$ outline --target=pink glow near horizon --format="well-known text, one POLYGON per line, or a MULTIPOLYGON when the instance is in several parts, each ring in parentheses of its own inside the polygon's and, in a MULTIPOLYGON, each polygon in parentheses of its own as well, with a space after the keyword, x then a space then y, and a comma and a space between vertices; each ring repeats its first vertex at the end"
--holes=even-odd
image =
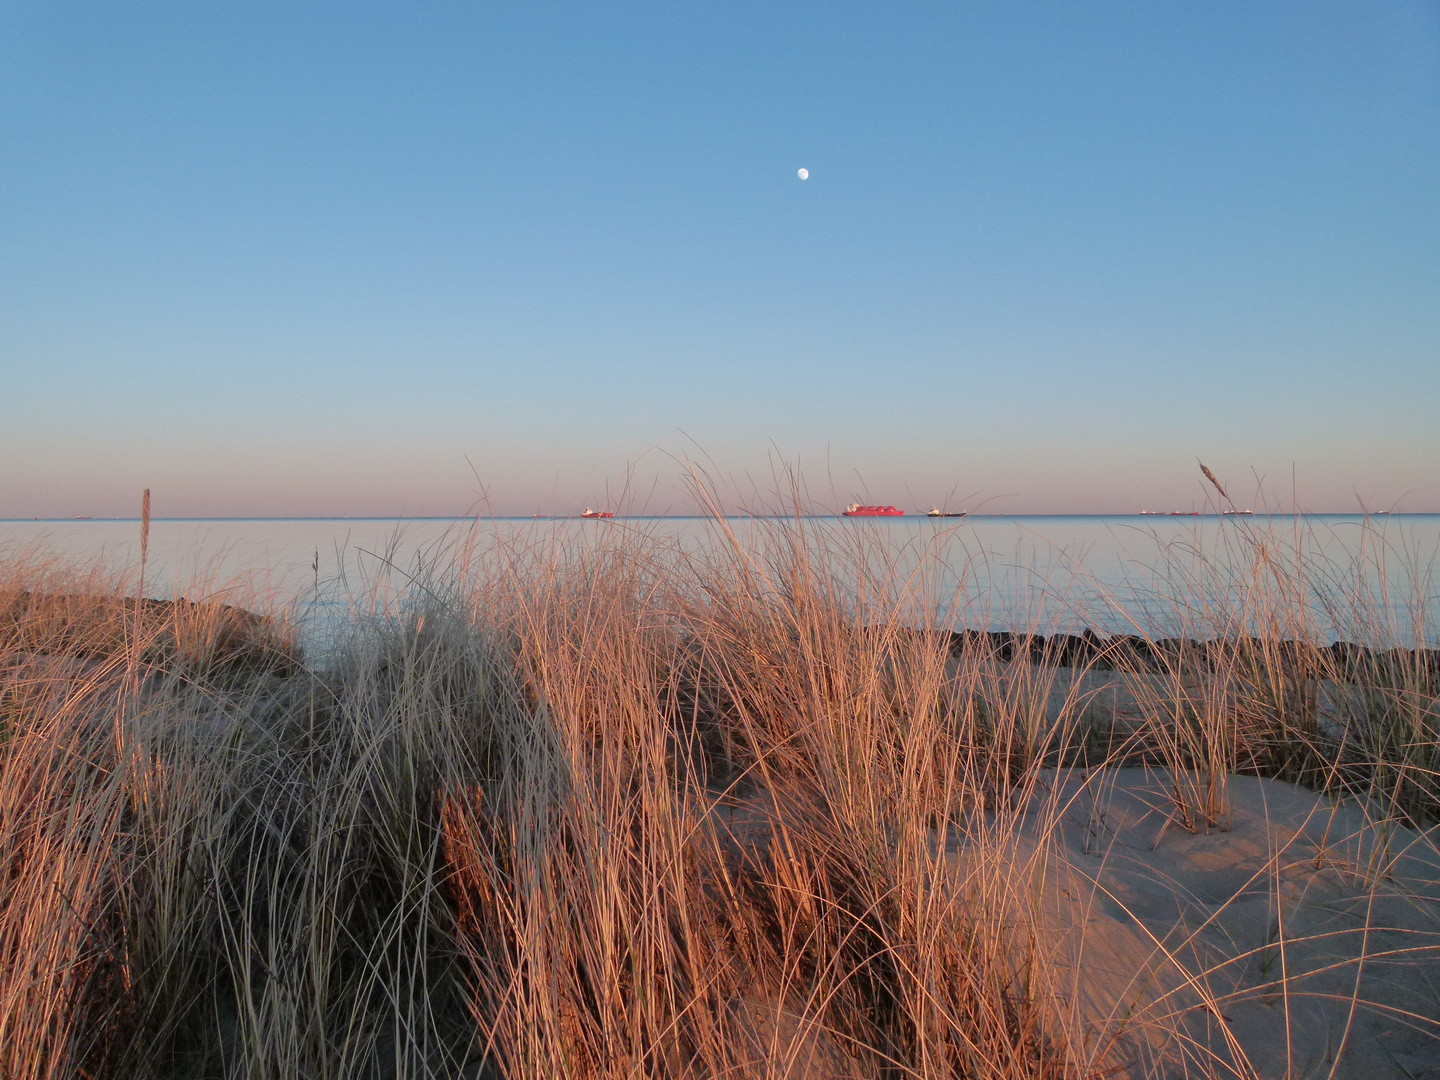
MULTIPOLYGON (((698 508, 684 463, 657 451, 630 466, 618 455, 610 471, 537 462, 529 469, 485 472, 483 456, 473 472, 465 459, 442 463, 392 461, 381 467, 326 462, 311 455, 305 468, 260 470, 246 463, 215 462, 202 471, 191 461, 156 466, 112 461, 91 470, 61 462, 23 477, 10 476, 0 492, 0 518, 130 517, 135 515, 141 489, 152 488, 158 517, 380 517, 565 514, 602 503, 636 513, 694 513, 698 508)), ((1030 464, 1012 459, 944 469, 931 462, 911 468, 880 462, 864 470, 800 470, 808 502, 818 510, 835 509, 853 500, 889 502, 915 514, 931 506, 997 513, 1114 513, 1203 509, 1217 500, 1193 461, 1157 462, 1122 473, 1087 463, 1030 464)), ((1351 470, 1317 476, 1296 465, 1294 488, 1288 467, 1257 475, 1243 465, 1211 462, 1238 507, 1287 510, 1294 506, 1313 512, 1352 512, 1363 508, 1416 512, 1440 511, 1440 483, 1422 467, 1377 481, 1351 470)), ((730 507, 768 507, 788 500, 789 479, 763 460, 744 470, 706 462, 705 472, 721 478, 721 496, 730 507)))

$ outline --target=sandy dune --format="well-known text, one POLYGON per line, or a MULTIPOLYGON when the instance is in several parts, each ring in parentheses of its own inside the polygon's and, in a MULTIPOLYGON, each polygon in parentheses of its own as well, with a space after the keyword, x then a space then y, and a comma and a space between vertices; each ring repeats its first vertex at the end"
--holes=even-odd
POLYGON ((1168 1076, 1184 1058, 1203 1074, 1276 1077, 1440 1077, 1440 861, 1434 829, 1427 836, 1390 824, 1376 826, 1359 805, 1338 805, 1294 785, 1249 777, 1229 778, 1233 811, 1228 829, 1192 834, 1171 824, 1166 772, 1126 768, 1094 773, 1049 774, 1050 791, 1037 793, 1024 829, 1034 841, 1042 829, 1056 840, 1043 880, 1044 921, 1053 928, 1057 978, 1091 1039, 1118 1038, 1116 1050, 1136 1075, 1163 1055, 1168 1076), (1165 1027, 1177 1027, 1190 1042, 1160 1039, 1165 1027))

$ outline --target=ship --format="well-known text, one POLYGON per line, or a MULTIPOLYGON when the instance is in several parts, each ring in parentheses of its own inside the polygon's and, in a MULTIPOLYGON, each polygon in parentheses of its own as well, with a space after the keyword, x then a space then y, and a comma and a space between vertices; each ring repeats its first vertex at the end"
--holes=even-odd
POLYGON ((892 505, 875 505, 852 503, 843 512, 843 516, 850 517, 869 517, 874 516, 879 517, 904 516, 904 511, 898 509, 892 505))
POLYGON ((937 518, 962 518, 968 515, 966 511, 952 512, 942 511, 933 505, 926 513, 926 517, 937 518))
POLYGON ((1176 510, 1170 512, 1169 516, 1200 516, 1200 512, 1196 511, 1180 511, 1176 510))
POLYGON ((582 512, 580 517, 586 519, 607 519, 615 517, 613 512, 597 510, 594 510, 587 506, 582 512))

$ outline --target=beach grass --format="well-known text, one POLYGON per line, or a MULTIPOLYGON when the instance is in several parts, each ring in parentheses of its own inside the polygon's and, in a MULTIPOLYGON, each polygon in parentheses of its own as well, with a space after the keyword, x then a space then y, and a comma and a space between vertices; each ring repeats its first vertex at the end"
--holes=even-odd
POLYGON ((1246 521, 1228 522, 1215 550, 1156 554, 1166 630, 1138 623, 1079 652, 1018 625, 1009 645, 960 625, 967 609, 943 603, 956 573, 932 552, 897 554, 864 528, 782 517, 738 527, 717 514, 699 550, 617 522, 585 537, 462 539, 421 571, 356 585, 335 647, 309 660, 279 598, 246 593, 243 582, 189 592, 225 600, 145 601, 138 580, 21 554, 0 569, 0 1074, 7 1080, 71 1077, 785 1077, 1418 1076, 1440 1057, 1440 675, 1426 635, 1425 595, 1392 596, 1403 575, 1316 562, 1301 538, 1246 521))

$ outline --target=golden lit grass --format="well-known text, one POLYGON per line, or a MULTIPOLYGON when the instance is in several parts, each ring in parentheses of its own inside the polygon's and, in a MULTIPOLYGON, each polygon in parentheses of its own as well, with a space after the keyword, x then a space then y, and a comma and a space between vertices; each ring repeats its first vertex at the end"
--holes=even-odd
MULTIPOLYGON (((0 1073, 4 1077, 1084 1077, 1104 1075, 1405 1075, 1436 1035, 1433 843, 1423 829, 1437 817, 1435 689, 1423 653, 1355 666, 1318 639, 1306 565, 1255 527, 1223 559, 1191 562, 1174 607, 1188 643, 1144 653, 1118 647, 1077 673, 1058 650, 1006 662, 985 641, 916 624, 948 580, 930 551, 900 559, 863 528, 757 521, 743 537, 717 516, 710 542, 695 552, 619 524, 579 537, 456 545, 436 567, 394 594, 377 582, 324 671, 305 667, 288 626, 220 603, 135 603, 126 582, 18 558, 0 583, 0 1073), (1122 686, 1128 707, 1101 717, 1086 678, 1122 686), (1299 781, 1349 799, 1343 806, 1266 780, 1233 778, 1244 772, 1299 781), (1316 1058, 1301 1042, 1333 1027, 1333 1043, 1316 1058)), ((1380 636, 1388 598, 1337 594, 1380 636)))

